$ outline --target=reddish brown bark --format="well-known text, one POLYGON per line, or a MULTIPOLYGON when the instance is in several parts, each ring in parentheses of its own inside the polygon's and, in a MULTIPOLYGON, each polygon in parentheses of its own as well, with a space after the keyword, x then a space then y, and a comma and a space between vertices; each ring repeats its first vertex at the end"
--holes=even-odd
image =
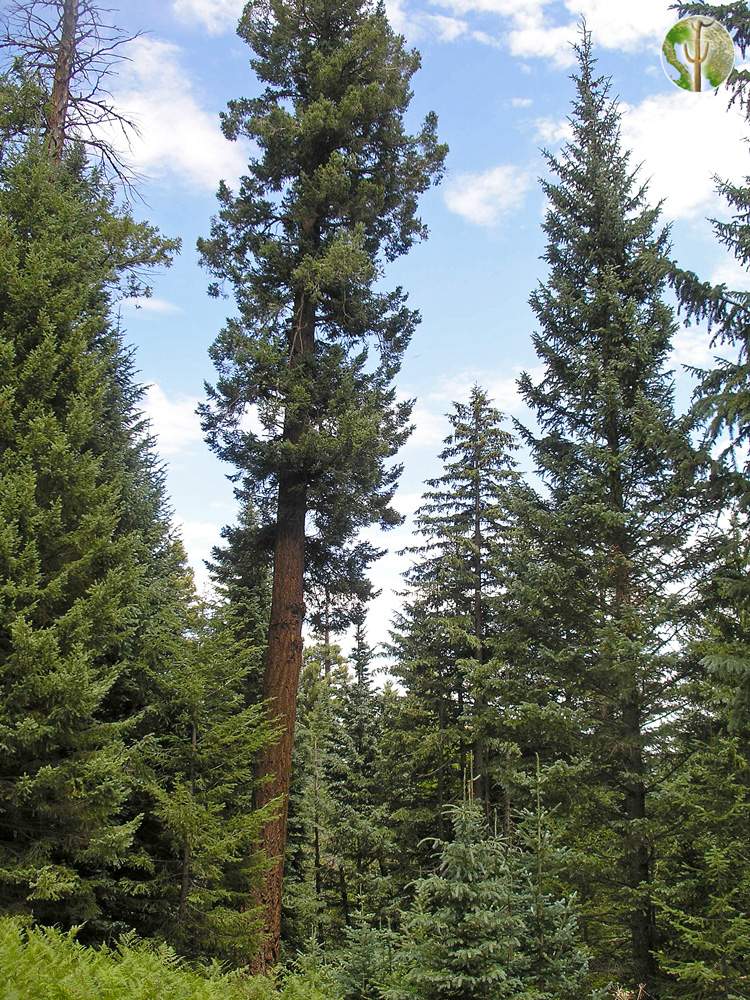
POLYGON ((47 123, 47 140, 51 155, 56 160, 60 160, 64 146, 67 115, 70 99, 71 81, 73 73, 79 12, 79 0, 64 0, 61 36, 56 59, 55 72, 47 123))
MULTIPOLYGON (((280 949, 284 855, 287 837, 288 796, 290 783, 298 687, 302 663, 302 629, 304 614, 305 522, 307 508, 306 482, 291 474, 280 477, 279 488, 270 622, 263 694, 271 714, 277 721, 280 736, 259 758, 255 775, 261 780, 256 796, 256 805, 261 808, 276 800, 278 807, 262 829, 260 847, 270 863, 253 901, 262 908, 264 932, 263 944, 251 965, 252 972, 265 972, 279 962, 280 949)), ((314 350, 315 317, 313 309, 301 295, 295 309, 296 322, 290 339, 290 365, 297 365, 314 350)), ((298 442, 308 423, 308 415, 287 409, 283 438, 292 443, 298 442)))

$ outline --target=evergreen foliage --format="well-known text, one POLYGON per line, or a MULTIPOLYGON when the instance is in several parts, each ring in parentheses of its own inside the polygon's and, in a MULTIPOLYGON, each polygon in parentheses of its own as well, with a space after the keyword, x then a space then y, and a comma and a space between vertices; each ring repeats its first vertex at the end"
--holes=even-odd
POLYGON ((309 940, 330 941, 334 927, 342 922, 336 870, 338 859, 331 855, 329 845, 335 810, 329 779, 332 762, 334 729, 337 723, 337 702, 345 669, 339 650, 314 646, 306 650, 298 697, 296 735, 290 801, 289 836, 286 855, 285 938, 293 948, 302 949, 309 940))
POLYGON ((171 668, 163 700, 169 711, 153 754, 152 815, 160 826, 164 852, 179 859, 173 869, 162 870, 155 893, 167 909, 158 928, 184 954, 200 957, 210 956, 241 965, 247 962, 256 948, 259 932, 257 912, 247 905, 247 893, 259 871, 253 848, 265 813, 253 809, 255 759, 271 737, 260 704, 247 705, 248 661, 244 651, 220 623, 205 625, 199 639, 185 646, 181 664, 171 668))
POLYGON ((1 207, 4 232, 2 332, 4 410, 2 459, 3 647, 3 897, 5 909, 67 926, 84 921, 86 939, 130 930, 166 937, 188 954, 249 955, 256 915, 237 904, 252 880, 248 846, 263 816, 251 820, 254 758, 268 740, 268 729, 244 698, 252 661, 231 633, 203 623, 181 545, 174 539, 166 506, 163 477, 140 406, 143 391, 136 381, 133 361, 110 317, 117 295, 147 293, 142 276, 147 268, 167 262, 177 246, 115 207, 112 192, 73 150, 61 166, 50 165, 43 144, 32 137, 9 152, 3 165, 1 207), (200 727, 197 748, 191 746, 192 723, 200 727))
POLYGON ((520 995, 521 985, 517 967, 518 948, 523 934, 523 914, 516 907, 516 888, 508 853, 499 839, 488 835, 481 808, 472 802, 449 810, 453 831, 453 840, 435 843, 441 857, 437 873, 420 880, 417 886, 415 908, 408 924, 408 931, 413 941, 407 980, 407 993, 424 1000, 443 998, 454 1000, 500 1000, 520 995))
MULTIPOLYGON (((305 576, 315 565, 330 568, 362 598, 368 590, 361 582, 375 551, 356 537, 369 524, 394 525, 399 518, 391 503, 401 469, 390 461, 408 434, 411 403, 398 401, 393 382, 418 319, 400 288, 388 293, 379 287, 384 264, 407 252, 427 231, 416 213, 418 197, 440 176, 446 149, 436 141, 436 116, 430 113, 416 134, 408 134, 404 122, 419 58, 390 27, 383 5, 369 0, 255 1, 245 6, 237 31, 253 50, 251 66, 262 88, 259 97, 231 101, 222 123, 227 138, 247 137, 257 149, 236 195, 223 183, 210 237, 198 243, 205 264, 214 277, 213 295, 226 283, 233 291, 239 314, 224 327, 210 351, 219 375, 201 412, 210 445, 254 484, 260 516, 275 555, 263 696, 283 722, 279 740, 269 748, 257 767, 272 778, 259 788, 259 802, 279 796, 283 809, 263 829, 263 849, 276 860, 260 891, 269 935, 256 967, 263 970, 277 962, 280 944, 281 898, 296 696, 302 664, 305 576), (248 431, 241 418, 254 407, 263 432, 248 431), (306 543, 306 520, 314 527, 306 543)), ((323 580, 324 599, 341 589, 323 580)))
POLYGON ((540 328, 532 340, 545 371, 537 382, 524 374, 519 387, 539 426, 539 434, 523 431, 545 491, 522 514, 530 552, 525 586, 535 666, 567 713, 573 712, 578 736, 566 756, 574 779, 562 793, 570 846, 576 846, 574 878, 591 921, 589 937, 600 969, 656 989, 656 932, 651 894, 652 860, 658 835, 652 820, 651 802, 658 787, 655 762, 669 768, 670 744, 690 694, 686 681, 698 667, 685 641, 696 611, 685 545, 704 508, 690 476, 694 458, 684 426, 674 413, 672 379, 665 367, 676 320, 663 298, 668 268, 668 236, 622 148, 619 111, 607 79, 596 76, 589 34, 579 43, 570 139, 557 156, 546 154, 551 176, 542 185, 550 206, 544 222, 549 276, 530 297, 540 328))
POLYGON ((381 294, 374 286, 382 271, 381 256, 392 260, 426 234, 415 213, 416 197, 439 173, 446 150, 435 141, 435 116, 429 115, 416 137, 404 132, 402 117, 410 99, 409 83, 420 62, 390 30, 383 11, 357 0, 311 8, 293 4, 251 3, 238 29, 255 53, 250 65, 266 88, 259 98, 233 100, 222 120, 227 138, 251 137, 259 143, 259 157, 251 161, 237 195, 222 184, 219 194, 220 209, 209 239, 199 241, 205 264, 215 277, 214 295, 226 281, 235 293, 240 313, 219 336, 211 351, 220 377, 203 412, 210 441, 224 458, 251 475, 257 496, 264 487, 262 513, 273 524, 279 479, 293 473, 307 485, 307 510, 314 511, 318 541, 343 545, 359 526, 382 518, 393 524, 389 506, 398 470, 385 471, 384 463, 404 437, 410 407, 396 403, 391 383, 418 316, 406 308, 402 291, 381 294), (295 355, 293 315, 302 302, 320 334, 304 363, 289 365, 290 348, 295 355), (265 434, 246 430, 239 422, 249 406, 256 406, 265 434), (303 422, 299 441, 282 434, 281 418, 303 422))
POLYGON ((439 870, 418 882, 414 909, 407 923, 404 996, 461 1000, 513 997, 519 1000, 576 1000, 584 995, 588 963, 581 944, 574 898, 554 893, 556 851, 547 815, 538 796, 537 807, 521 821, 517 842, 489 833, 481 806, 470 801, 449 809, 453 830, 451 842, 438 842, 439 870))
POLYGON ((543 779, 537 758, 537 768, 532 787, 533 807, 523 810, 515 825, 513 843, 518 850, 518 867, 527 884, 523 910, 524 928, 520 943, 522 976, 524 985, 523 997, 535 1000, 576 1000, 585 995, 588 977, 589 956, 582 944, 577 899, 565 887, 565 876, 568 858, 566 849, 560 845, 560 826, 545 805, 543 798, 543 779))
POLYGON ((361 914, 358 919, 346 929, 337 972, 337 981, 342 994, 342 1000, 383 1000, 392 989, 398 989, 401 956, 398 950, 398 937, 389 927, 377 927, 370 924, 361 914))
POLYGON ((306 653, 298 703, 297 733, 290 807, 290 830, 287 857, 285 941, 300 948, 312 936, 329 946, 335 946, 355 923, 356 913, 364 913, 372 920, 384 915, 393 902, 389 871, 392 864, 393 846, 383 807, 383 790, 379 771, 381 711, 379 695, 370 688, 369 661, 371 654, 364 633, 364 609, 360 609, 350 671, 337 648, 311 647, 306 653))
POLYGON ((142 564, 148 542, 124 521, 123 504, 130 496, 124 460, 112 459, 102 428, 117 421, 108 411, 111 353, 97 347, 108 334, 107 304, 119 285, 138 285, 138 269, 166 261, 172 249, 153 230, 114 208, 111 196, 74 156, 64 170, 51 167, 40 142, 34 141, 4 163, 0 196, 0 224, 3 230, 0 313, 1 389, 0 507, 2 511, 0 659, 4 693, 2 704, 2 900, 5 909, 33 912, 37 918, 65 923, 98 919, 116 874, 131 849, 139 818, 122 816, 133 785, 136 712, 110 710, 119 680, 130 671, 133 644, 146 607, 147 585, 142 564))
POLYGON ((419 841, 440 828, 445 805, 458 796, 470 765, 476 777, 475 786, 487 812, 502 802, 506 804, 510 794, 504 776, 511 677, 508 660, 513 644, 511 585, 513 581, 515 506, 522 491, 513 455, 516 446, 510 433, 502 428, 502 415, 493 407, 484 390, 475 385, 466 404, 456 403, 449 417, 452 429, 440 456, 444 471, 430 482, 414 521, 419 543, 407 550, 415 560, 407 575, 404 605, 397 615, 391 650, 397 659, 393 671, 408 694, 400 707, 402 738, 414 746, 408 764, 414 769, 407 792, 411 804, 398 835, 416 849, 419 841))
POLYGON ((655 898, 661 926, 660 962, 670 978, 663 991, 665 997, 717 1000, 747 995, 747 957, 750 940, 750 887, 747 830, 750 819, 750 757, 747 736, 728 736, 713 722, 714 733, 695 736, 682 751, 689 757, 685 766, 668 783, 660 806, 668 830, 655 871, 655 898))
MULTIPOLYGON (((537 429, 516 425, 537 472, 528 482, 516 466, 517 441, 481 387, 453 405, 439 473, 425 485, 391 644, 390 678, 380 690, 367 628, 368 568, 380 553, 360 529, 399 522, 392 503, 400 468, 391 461, 408 433, 411 407, 395 390, 402 355, 418 320, 401 289, 384 290, 384 267, 425 235, 416 201, 443 170, 433 114, 411 135, 405 125, 418 58, 393 31, 377 0, 251 0, 239 24, 262 88, 254 99, 233 101, 223 120, 227 137, 253 139, 253 157, 236 193, 221 185, 219 214, 200 250, 216 284, 234 292, 238 309, 211 349, 218 375, 202 414, 210 445, 235 466, 239 515, 211 556, 214 597, 200 603, 174 528, 134 361, 115 316, 120 297, 148 295, 147 271, 169 262, 179 245, 138 221, 65 134, 64 106, 53 145, 45 79, 13 65, 0 76, 0 976, 8 998, 169 997, 211 1000, 574 1000, 645 996, 668 1000, 738 1000, 750 994, 750 667, 748 294, 707 283, 670 260, 669 236, 622 144, 620 112, 583 31, 568 142, 547 157, 546 278, 532 294, 540 375, 519 380, 537 429), (707 325, 717 358, 698 378, 689 413, 676 415, 669 359, 676 318, 664 299, 670 281, 687 322, 707 325), (350 655, 336 643, 351 628, 350 655)), ((750 264, 750 181, 719 184, 730 214, 714 224, 717 241, 745 270, 750 264)), ((681 4, 678 10, 722 19, 744 53, 750 44, 747 4, 681 4)), ((730 98, 750 116, 746 69, 730 80, 730 98)))

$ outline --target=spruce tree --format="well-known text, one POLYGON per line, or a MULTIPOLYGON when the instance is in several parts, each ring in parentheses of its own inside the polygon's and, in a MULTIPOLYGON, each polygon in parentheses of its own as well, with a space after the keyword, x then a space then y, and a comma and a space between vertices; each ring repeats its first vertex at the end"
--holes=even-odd
POLYGON ((272 737, 259 704, 247 704, 248 679, 257 671, 257 662, 220 616, 201 622, 201 608, 194 609, 193 642, 176 644, 175 655, 167 673, 156 739, 150 759, 154 780, 149 784, 153 802, 150 813, 159 826, 161 858, 174 856, 174 864, 159 865, 153 894, 160 902, 159 921, 151 931, 164 936, 183 954, 246 965, 258 939, 262 914, 247 906, 247 893, 260 874, 252 849, 265 815, 253 807, 255 760, 272 737))
MULTIPOLYGON (((439 832, 445 805, 456 798, 471 767, 477 793, 488 815, 497 805, 508 806, 509 794, 504 769, 507 759, 509 689, 517 664, 508 664, 514 645, 510 591, 514 575, 515 506, 522 488, 515 466, 513 437, 502 425, 503 416, 494 408, 483 389, 474 386, 467 403, 456 403, 449 417, 452 428, 440 457, 444 466, 440 476, 428 482, 422 505, 415 515, 415 532, 420 541, 407 550, 415 559, 406 576, 405 608, 397 616, 391 651, 396 656, 393 671, 407 693, 401 704, 403 739, 414 752, 406 754, 406 765, 415 771, 410 793, 413 818, 421 820, 411 833, 401 830, 415 846, 426 836, 439 832)), ((395 745, 395 753, 403 757, 403 748, 395 745)))
POLYGON ((449 809, 453 830, 452 841, 435 843, 439 853, 439 871, 418 882, 414 910, 407 924, 409 938, 405 995, 426 1000, 502 1000, 522 995, 522 983, 517 973, 518 949, 524 930, 522 905, 516 906, 525 886, 515 884, 515 872, 502 840, 489 835, 482 808, 472 801, 449 809))
POLYGON ((247 706, 256 705, 262 701, 262 686, 270 600, 270 575, 267 556, 260 536, 257 513, 250 497, 244 489, 238 489, 239 511, 237 524, 225 527, 222 532, 223 543, 213 549, 209 567, 217 598, 211 611, 213 625, 229 635, 237 646, 243 648, 248 668, 245 681, 245 702, 247 706))
MULTIPOLYGON (((750 293, 700 280, 699 276, 674 265, 671 277, 686 323, 706 323, 715 355, 712 367, 699 373, 692 413, 696 427, 703 430, 704 448, 711 453, 706 459, 710 490, 719 496, 731 516, 732 528, 726 532, 719 528, 705 540, 706 561, 714 568, 708 576, 707 591, 725 611, 724 625, 732 617, 733 627, 704 647, 705 663, 732 681, 736 692, 734 713, 747 713, 750 702, 750 582, 744 540, 749 532, 748 507, 750 500, 750 339, 750 293)), ((713 222, 716 238, 744 271, 750 267, 750 228, 747 217, 750 206, 750 176, 740 183, 718 182, 717 192, 727 204, 729 218, 713 222)), ((744 56, 750 44, 750 15, 744 2, 718 6, 702 4, 679 5, 681 14, 704 14, 725 24, 744 56)), ((750 120, 749 90, 750 72, 740 68, 729 78, 730 104, 738 103, 750 120)))
POLYGON ((656 930, 651 886, 655 840, 651 803, 658 785, 654 761, 670 754, 670 733, 678 726, 688 693, 685 680, 697 666, 683 643, 694 609, 684 550, 698 512, 689 472, 694 459, 682 424, 674 415, 672 379, 665 367, 676 322, 663 298, 669 251, 668 237, 621 144, 619 111, 608 80, 596 76, 590 36, 585 30, 577 51, 576 96, 570 118, 572 135, 558 156, 546 154, 551 177, 542 184, 549 203, 544 225, 549 276, 530 297, 540 327, 533 341, 545 371, 537 382, 525 374, 519 382, 523 397, 536 416, 540 432, 524 432, 545 491, 527 507, 522 521, 529 540, 529 648, 540 676, 547 677, 562 713, 573 713, 581 734, 566 759, 577 778, 564 795, 571 840, 578 850, 575 875, 592 921, 587 924, 600 968, 625 981, 640 982, 656 992, 656 930))
POLYGON ((701 722, 703 732, 692 733, 679 749, 686 758, 686 765, 668 779, 658 804, 666 833, 656 862, 654 892, 660 927, 659 960, 669 979, 662 990, 665 997, 716 1000, 747 995, 747 956, 750 945, 750 860, 746 835, 750 820, 750 756, 747 732, 728 735, 722 719, 724 713, 720 697, 715 699, 713 712, 705 714, 701 722))
POLYGON ((535 1000, 576 1000, 585 995, 588 976, 588 955, 582 944, 577 901, 575 895, 565 891, 564 876, 567 859, 566 849, 560 844, 561 829, 554 815, 544 804, 542 774, 538 760, 531 788, 533 807, 523 810, 514 826, 513 843, 518 849, 517 862, 521 874, 526 880, 527 890, 523 909, 524 927, 520 942, 522 976, 524 988, 523 997, 535 1000))
POLYGON ((399 956, 397 951, 398 937, 390 928, 373 926, 360 916, 352 926, 346 929, 343 947, 341 951, 336 978, 342 993, 342 1000, 381 1000, 393 994, 389 991, 398 987, 399 956))
POLYGON ((301 948, 312 934, 325 947, 339 947, 347 930, 359 920, 378 921, 395 905, 390 877, 394 849, 385 810, 380 748, 382 711, 379 693, 371 689, 368 666, 371 653, 364 635, 364 607, 355 612, 358 634, 349 667, 337 647, 311 646, 305 651, 305 665, 301 679, 290 804, 283 938, 287 948, 301 948))
POLYGON ((331 831, 331 850, 337 859, 341 917, 344 924, 351 927, 358 912, 370 919, 382 919, 394 901, 390 876, 395 845, 389 827, 389 818, 385 807, 384 776, 381 772, 382 698, 372 685, 371 666, 375 651, 368 645, 365 627, 366 607, 362 604, 352 613, 355 621, 354 645, 349 661, 349 670, 339 689, 328 778, 334 809, 331 831))
POLYGON ((233 100, 222 122, 227 138, 250 137, 258 149, 236 194, 223 184, 219 192, 220 210, 209 239, 199 242, 204 261, 215 277, 214 292, 227 282, 235 294, 239 313, 222 331, 210 352, 220 374, 203 414, 210 444, 252 480, 275 551, 264 697, 283 721, 281 738, 259 764, 259 773, 273 776, 259 792, 259 804, 281 797, 279 816, 263 828, 263 847, 275 861, 260 895, 267 912, 268 945, 258 958, 258 968, 274 965, 279 953, 283 860, 296 695, 302 660, 306 520, 325 551, 346 552, 360 527, 375 522, 393 524, 398 519, 390 504, 399 470, 388 463, 406 436, 410 405, 397 402, 392 382, 417 320, 400 289, 384 293, 378 286, 384 263, 406 252, 426 231, 416 214, 417 198, 440 174, 446 149, 437 144, 435 115, 429 115, 417 135, 406 133, 403 120, 411 98, 410 82, 420 60, 390 28, 383 5, 364 0, 304 3, 258 0, 247 5, 237 30, 254 52, 251 65, 263 88, 258 98, 233 100), (261 435, 246 430, 241 418, 254 405, 265 430, 261 435))
POLYGON ((113 693, 130 667, 145 603, 144 537, 124 520, 123 508, 130 490, 124 459, 110 456, 101 428, 115 420, 106 410, 114 389, 108 323, 109 299, 139 269, 168 260, 170 248, 153 230, 114 208, 112 197, 73 150, 61 164, 51 164, 41 141, 34 137, 4 161, 0 189, 0 220, 3 230, 1 319, 2 385, 0 508, 2 512, 2 724, 2 907, 30 912, 38 919, 67 924, 87 919, 93 929, 102 921, 141 819, 127 808, 134 787, 135 712, 112 710, 113 693))
POLYGON ((312 646, 306 649, 298 696, 297 723, 289 806, 289 832, 286 856, 286 888, 284 906, 283 939, 290 948, 302 950, 311 939, 321 944, 330 944, 342 922, 340 902, 339 860, 331 850, 331 834, 336 808, 331 789, 330 774, 335 747, 334 732, 337 726, 337 704, 345 675, 345 666, 338 647, 312 646))

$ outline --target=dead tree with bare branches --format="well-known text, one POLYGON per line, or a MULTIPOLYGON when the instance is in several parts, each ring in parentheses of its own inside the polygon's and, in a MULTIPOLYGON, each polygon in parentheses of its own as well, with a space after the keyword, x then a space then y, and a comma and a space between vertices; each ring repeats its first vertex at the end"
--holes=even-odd
POLYGON ((5 17, 0 38, 0 47, 6 55, 6 69, 15 62, 26 76, 37 83, 44 105, 40 113, 51 157, 59 161, 69 139, 81 143, 106 172, 130 185, 131 175, 115 139, 120 136, 124 149, 137 129, 134 121, 116 107, 109 86, 118 66, 127 59, 124 46, 138 36, 126 33, 113 22, 113 11, 100 6, 95 0, 13 0, 5 17))

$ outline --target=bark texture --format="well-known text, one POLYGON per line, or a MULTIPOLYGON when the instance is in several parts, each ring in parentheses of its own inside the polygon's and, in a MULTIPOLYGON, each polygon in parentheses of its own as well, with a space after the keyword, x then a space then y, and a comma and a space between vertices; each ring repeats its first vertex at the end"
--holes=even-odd
POLYGON ((79 13, 79 0, 64 0, 61 36, 56 59, 54 79, 47 122, 47 138, 51 156, 58 162, 61 158, 64 147, 68 107, 70 102, 71 82, 73 74, 79 13))
MULTIPOLYGON (((261 947, 252 964, 252 972, 266 972, 278 963, 280 955, 284 856, 287 838, 288 796, 290 785, 298 687, 302 665, 304 608, 305 522, 307 510, 307 488, 303 477, 286 473, 280 478, 269 633, 263 693, 268 709, 279 727, 279 737, 259 758, 256 774, 259 781, 256 803, 259 809, 275 801, 277 807, 262 829, 260 848, 270 863, 254 901, 262 910, 265 934, 261 947)), ((301 365, 314 350, 315 324, 314 310, 301 295, 294 313, 298 318, 291 335, 290 365, 301 365)), ((284 438, 293 443, 298 443, 309 423, 308 414, 289 410, 285 418, 284 438)))

